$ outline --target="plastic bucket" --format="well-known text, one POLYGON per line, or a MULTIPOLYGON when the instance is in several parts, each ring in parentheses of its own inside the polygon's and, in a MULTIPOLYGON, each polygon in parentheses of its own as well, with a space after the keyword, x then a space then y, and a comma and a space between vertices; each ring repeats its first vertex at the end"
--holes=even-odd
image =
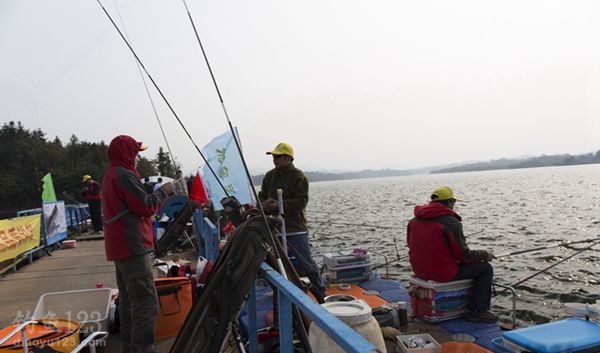
MULTIPOLYGON (((323 307, 349 326, 379 349, 381 352, 386 353, 385 343, 378 322, 372 315, 369 305, 361 301, 352 301, 350 302, 331 302, 322 304, 323 307)), ((343 353, 344 351, 314 323, 310 325, 309 334, 309 342, 313 352, 343 353)))

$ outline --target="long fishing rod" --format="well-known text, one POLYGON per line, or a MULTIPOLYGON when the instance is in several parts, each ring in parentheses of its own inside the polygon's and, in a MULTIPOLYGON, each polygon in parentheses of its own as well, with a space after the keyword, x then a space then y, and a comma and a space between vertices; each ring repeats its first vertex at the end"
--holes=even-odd
MULTIPOLYGON (((169 155, 174 168, 177 168, 174 157, 169 143, 165 133, 160 119, 158 114, 147 84, 139 64, 136 60, 136 67, 137 69, 145 89, 147 96, 152 108, 154 115, 155 116, 165 143, 169 152, 169 155)), ((117 15, 125 36, 127 40, 131 43, 131 40, 128 34, 128 32, 118 6, 116 0, 113 0, 113 4, 117 13, 117 15)))
POLYGON ((542 250, 559 247, 566 247, 570 245, 584 243, 591 242, 599 240, 599 236, 595 236, 597 237, 588 239, 576 241, 569 241, 557 243, 552 245, 542 246, 534 248, 505 253, 494 255, 498 258, 510 256, 527 253, 542 250))
POLYGON ((195 142, 185 126, 164 94, 146 68, 129 42, 103 5, 100 0, 96 0, 99 5, 131 52, 140 66, 155 88, 187 136, 208 167, 228 198, 230 196, 227 190, 222 183, 216 173, 210 165, 208 161, 195 142))
MULTIPOLYGON (((262 216, 265 221, 267 225, 267 218, 255 188, 243 153, 242 152, 237 134, 236 134, 231 122, 220 91, 205 50, 190 12, 185 0, 182 0, 195 35, 211 77, 226 119, 234 141, 242 162, 243 167, 247 178, 249 180, 252 192, 262 216)), ((280 268, 283 272, 282 275, 287 279, 281 258, 274 241, 273 235, 269 228, 267 227, 269 234, 272 239, 274 247, 280 268)))
MULTIPOLYGON (((277 264, 283 277, 287 279, 288 277, 281 259, 281 255, 278 250, 276 244, 275 239, 269 227, 265 211, 259 198, 250 173, 244 156, 241 149, 241 146, 230 119, 217 83, 203 45, 188 7, 186 1, 182 0, 184 4, 188 16, 209 71, 226 119, 237 149, 253 194, 264 221, 267 226, 266 228, 272 241, 275 252, 277 264)), ((307 340, 306 333, 308 332, 301 317, 300 313, 297 307, 294 309, 294 313, 298 318, 298 322, 304 334, 300 335, 304 344, 303 345, 307 352, 312 353, 312 350, 307 340)))
MULTIPOLYGON (((564 262, 585 251, 588 250, 597 245, 600 244, 600 240, 598 240, 591 244, 591 245, 581 249, 567 257, 541 270, 540 270, 524 279, 517 282, 511 285, 511 287, 515 287, 535 277, 564 262)), ((505 291, 506 291, 506 289, 501 292, 501 293, 505 291)))

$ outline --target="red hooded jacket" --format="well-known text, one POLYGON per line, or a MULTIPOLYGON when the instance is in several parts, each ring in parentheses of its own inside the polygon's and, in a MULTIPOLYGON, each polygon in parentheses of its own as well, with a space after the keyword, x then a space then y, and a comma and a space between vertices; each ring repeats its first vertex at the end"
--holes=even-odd
POLYGON ((450 208, 441 202, 430 202, 429 204, 415 207, 414 212, 415 217, 409 222, 407 230, 407 241, 409 248, 409 258, 414 273, 418 278, 440 282, 450 282, 456 276, 459 264, 466 264, 480 262, 486 260, 487 252, 483 250, 469 250, 462 229, 461 217, 450 208))
POLYGON ((160 205, 166 196, 163 191, 159 189, 152 194, 147 194, 141 182, 135 166, 135 159, 142 144, 129 136, 121 135, 114 138, 110 144, 108 150, 110 165, 105 173, 102 184, 103 194, 103 213, 105 221, 104 229, 106 258, 110 261, 119 260, 148 253, 154 249, 153 232, 151 220, 152 215, 157 212, 160 205))

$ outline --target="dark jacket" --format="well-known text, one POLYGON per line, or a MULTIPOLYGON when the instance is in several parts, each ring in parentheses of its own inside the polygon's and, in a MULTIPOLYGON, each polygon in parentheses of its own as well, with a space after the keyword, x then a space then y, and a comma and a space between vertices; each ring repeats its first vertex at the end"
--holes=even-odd
POLYGON ((90 201, 101 200, 101 189, 100 184, 93 180, 90 180, 86 185, 87 189, 83 189, 86 191, 82 191, 82 195, 85 197, 88 202, 90 201))
POLYGON ((135 166, 135 160, 140 144, 132 138, 128 136, 121 135, 112 140, 108 150, 110 165, 105 173, 102 186, 103 190, 103 211, 105 222, 104 229, 106 258, 111 261, 119 260, 148 253, 154 249, 153 232, 151 218, 153 214, 157 212, 161 202, 165 199, 165 194, 160 189, 152 194, 147 194, 143 187, 135 166), (119 215, 126 211, 124 215, 115 219, 119 215))
POLYGON ((480 262, 486 260, 487 252, 482 250, 469 250, 462 229, 461 217, 451 209, 442 203, 438 202, 430 202, 429 204, 415 207, 414 212, 415 217, 409 222, 407 230, 407 241, 409 248, 410 263, 416 276, 422 279, 443 282, 451 281, 457 274, 458 264, 466 264, 480 262))
POLYGON ((309 190, 308 180, 305 174, 291 163, 287 168, 280 170, 275 168, 266 173, 263 179, 259 198, 261 202, 269 198, 277 200, 277 189, 282 189, 282 194, 284 210, 286 231, 289 233, 300 232, 307 232, 308 226, 306 216, 306 206, 308 202, 308 188, 309 190))

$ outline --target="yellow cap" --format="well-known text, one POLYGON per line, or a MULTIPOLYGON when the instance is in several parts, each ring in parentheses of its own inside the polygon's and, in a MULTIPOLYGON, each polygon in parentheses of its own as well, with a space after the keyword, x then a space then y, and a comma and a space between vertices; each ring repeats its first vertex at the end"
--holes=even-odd
POLYGON ((455 197, 453 193, 452 189, 446 186, 440 186, 433 191, 431 195, 431 200, 436 201, 441 201, 455 199, 453 200, 461 201, 455 197))
POLYGON ((294 152, 292 148, 289 144, 285 143, 279 143, 272 151, 266 152, 266 154, 279 155, 287 155, 293 157, 294 157, 294 152))
POLYGON ((144 143, 140 142, 137 143, 139 144, 138 151, 143 151, 147 149, 148 148, 144 143))
POLYGON ((92 179, 93 178, 89 175, 84 175, 82 179, 82 183, 85 183, 87 181, 92 179))

